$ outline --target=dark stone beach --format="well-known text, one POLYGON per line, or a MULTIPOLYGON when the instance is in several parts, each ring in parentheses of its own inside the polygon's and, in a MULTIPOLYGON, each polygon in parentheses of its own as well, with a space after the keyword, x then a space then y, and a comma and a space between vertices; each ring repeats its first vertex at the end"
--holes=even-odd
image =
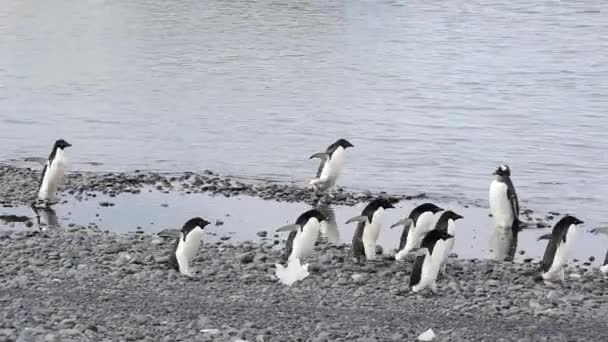
MULTIPOLYGON (((435 341, 602 341, 608 334, 608 278, 591 267, 569 266, 565 284, 545 284, 534 281, 532 275, 539 262, 498 262, 490 260, 450 258, 446 276, 439 279, 439 294, 413 294, 408 289, 411 262, 396 263, 388 250, 377 262, 358 265, 352 260, 349 244, 320 243, 314 256, 309 259, 310 276, 290 287, 280 284, 274 275, 274 264, 281 260, 281 246, 275 238, 249 242, 206 242, 192 264, 197 276, 191 279, 168 269, 166 264, 173 239, 148 232, 120 234, 77 225, 59 229, 17 229, 0 222, 0 341, 235 341, 239 339, 247 341, 415 341, 420 334, 430 328, 436 333, 435 341)), ((104 194, 110 197, 125 193, 136 193, 150 189, 162 192, 209 192, 227 196, 246 194, 272 200, 314 203, 329 201, 350 206, 381 194, 339 191, 333 199, 295 185, 233 180, 213 173, 170 175, 134 172, 130 173, 69 173, 62 194, 84 199, 104 194)), ((4 209, 30 204, 36 192, 38 171, 3 165, 0 169, 0 196, 4 209)), ((387 194, 404 200, 423 197, 424 194, 405 195, 387 194)))

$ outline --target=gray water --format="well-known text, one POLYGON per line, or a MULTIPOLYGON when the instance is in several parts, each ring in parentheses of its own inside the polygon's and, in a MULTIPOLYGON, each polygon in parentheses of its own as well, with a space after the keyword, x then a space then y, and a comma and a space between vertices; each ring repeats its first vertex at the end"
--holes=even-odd
MULTIPOLYGON (((211 243, 226 239, 226 243, 236 243, 244 241, 260 241, 258 233, 264 230, 267 234, 266 239, 283 242, 287 237, 286 233, 275 233, 276 229, 284 225, 293 223, 302 212, 311 208, 307 204, 269 201, 254 197, 246 196, 225 197, 202 194, 192 194, 164 193, 144 191, 140 194, 121 194, 115 197, 108 197, 100 194, 83 202, 68 196, 65 202, 55 206, 53 211, 38 210, 40 221, 38 222, 32 209, 27 206, 12 208, 0 208, 0 215, 14 215, 27 216, 35 229, 71 229, 72 225, 90 227, 94 229, 128 233, 140 230, 150 233, 179 229, 188 218, 202 216, 214 224, 205 228, 205 241, 211 243), (101 206, 100 202, 111 202, 111 206, 101 206)), ((488 258, 502 260, 508 255, 511 238, 500 229, 493 229, 492 218, 488 217, 486 209, 472 206, 464 207, 457 203, 441 203, 442 207, 451 209, 462 215, 464 219, 457 221, 455 242, 453 251, 460 258, 488 258)), ((577 234, 571 256, 574 265, 580 265, 593 257, 592 267, 602 265, 606 251, 606 234, 593 234, 581 228, 577 234)), ((383 219, 383 227, 378 242, 384 249, 385 254, 389 254, 399 246, 402 227, 390 229, 391 225, 405 216, 421 202, 404 201, 396 205, 396 209, 387 210, 383 219)), ((343 224, 349 218, 360 215, 365 203, 354 207, 333 206, 333 223, 325 235, 331 243, 350 244, 357 224, 343 224)), ((529 258, 539 260, 543 255, 548 240, 537 241, 537 237, 551 232, 549 228, 537 229, 526 229, 518 234, 515 253, 512 257, 517 263, 529 258)), ((23 223, 9 223, 8 227, 22 229, 26 227, 23 223)), ((276 248, 285 248, 281 242, 276 248)))
POLYGON ((70 151, 71 169, 107 171, 136 169, 170 171, 211 169, 231 175, 306 183, 317 168, 307 157, 342 136, 355 145, 340 184, 351 188, 407 192, 424 191, 442 198, 486 203, 490 174, 499 163, 510 163, 522 203, 535 209, 575 213, 592 224, 607 223, 608 119, 608 3, 604 1, 355 1, 300 0, 280 1, 61 1, 3 0, 0 10, 0 157, 3 161, 48 155, 52 141, 62 136, 75 145, 70 151))

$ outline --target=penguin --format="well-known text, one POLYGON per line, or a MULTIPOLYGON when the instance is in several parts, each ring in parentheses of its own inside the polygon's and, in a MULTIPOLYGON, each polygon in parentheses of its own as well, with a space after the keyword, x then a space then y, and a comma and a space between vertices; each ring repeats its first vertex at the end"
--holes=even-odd
POLYGON ((608 250, 607 250, 605 258, 603 264, 604 265, 600 267, 600 271, 605 274, 608 274, 608 250))
POLYGON ((287 225, 277 229, 277 232, 290 232, 286 243, 285 258, 288 261, 295 259, 301 260, 312 255, 313 251, 321 230, 321 223, 326 221, 329 219, 318 209, 311 209, 300 215, 294 224, 287 225))
POLYGON ((198 251, 201 244, 204 228, 211 223, 210 222, 199 217, 195 217, 187 221, 183 226, 180 233, 175 242, 169 261, 170 267, 184 275, 191 277, 193 274, 190 268, 190 264, 195 255, 198 251))
POLYGON ((564 271, 563 267, 565 266, 569 252, 574 244, 574 239, 578 225, 585 223, 573 216, 567 215, 562 218, 552 229, 552 233, 543 235, 538 238, 539 241, 543 239, 548 239, 549 241, 543 257, 541 269, 541 275, 543 280, 565 280, 564 271))
POLYGON ((462 216, 450 210, 449 210, 442 213, 435 226, 434 230, 438 230, 447 233, 453 237, 449 239, 442 244, 435 247, 437 249, 437 253, 442 253, 445 255, 441 258, 444 260, 440 267, 440 271, 445 274, 447 259, 453 248, 454 243, 455 239, 455 222, 458 220, 463 218, 462 216))
POLYGON ((42 172, 39 183, 39 189, 37 198, 42 201, 48 206, 57 202, 56 195, 57 190, 63 181, 65 171, 66 161, 64 153, 64 149, 73 145, 62 139, 60 139, 55 142, 52 150, 42 172))
POLYGON ((322 190, 326 190, 334 187, 337 179, 341 172, 345 161, 345 149, 355 147, 350 142, 344 139, 340 139, 327 147, 326 151, 314 154, 308 159, 320 158, 321 160, 316 176, 310 183, 314 187, 322 190))
POLYGON ((405 258, 410 252, 419 247, 425 235, 433 229, 433 220, 434 214, 444 210, 433 203, 424 203, 413 209, 408 217, 399 221, 391 226, 391 228, 401 225, 406 225, 400 239, 399 252, 395 255, 395 259, 399 261, 405 258))
POLYGON ((437 292, 436 280, 440 267, 444 263, 447 256, 443 251, 446 249, 446 243, 454 237, 443 230, 434 229, 427 233, 422 242, 421 247, 412 250, 417 256, 410 277, 410 283, 409 285, 413 292, 418 292, 429 287, 433 293, 437 292))
POLYGON ((504 229, 509 229, 516 231, 520 228, 519 213, 520 210, 518 198, 513 184, 511 180, 511 171, 508 165, 500 165, 493 174, 496 175, 496 179, 490 184, 489 196, 490 210, 495 222, 495 226, 504 229))
POLYGON ((362 215, 354 217, 346 221, 346 224, 358 222, 358 224, 353 237, 352 243, 353 253, 358 262, 364 255, 367 260, 375 260, 376 252, 376 243, 381 231, 382 221, 385 209, 395 208, 393 204, 398 201, 394 199, 380 198, 376 198, 369 203, 362 211, 362 215))

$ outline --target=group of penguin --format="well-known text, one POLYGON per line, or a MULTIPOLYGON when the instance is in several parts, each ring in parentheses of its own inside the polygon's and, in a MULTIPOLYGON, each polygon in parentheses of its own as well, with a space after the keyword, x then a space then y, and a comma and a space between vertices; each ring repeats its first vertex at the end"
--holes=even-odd
MULTIPOLYGON (((424 203, 414 208, 407 217, 393 224, 391 228, 404 226, 395 258, 398 262, 411 257, 414 261, 409 285, 414 293, 428 288, 433 292, 437 291, 436 279, 440 272, 445 273, 446 262, 454 244, 456 221, 464 217, 450 210, 445 210, 432 203, 424 203)), ((395 208, 398 199, 378 197, 366 205, 360 215, 347 220, 345 224, 358 223, 352 241, 352 253, 357 262, 376 260, 376 244, 382 229, 382 221, 385 210, 395 208)), ((536 278, 548 281, 564 281, 564 268, 569 252, 572 248, 577 227, 584 222, 573 216, 566 215, 557 222, 551 233, 538 238, 549 240, 536 278)), ((506 165, 501 165, 494 172, 495 178, 490 185, 489 198, 490 210, 497 229, 516 233, 526 225, 519 218, 519 201, 511 178, 511 169, 506 165)), ((285 249, 286 261, 306 259, 312 255, 322 230, 322 225, 328 223, 329 217, 325 211, 317 208, 302 213, 294 223, 280 228, 276 232, 289 232, 285 249)), ((204 230, 211 222, 196 216, 185 223, 176 239, 169 261, 170 266, 184 275, 192 276, 191 262, 200 248, 204 230)), ((56 193, 63 180, 66 162, 64 150, 72 145, 60 138, 55 143, 41 174, 37 199, 33 206, 37 207, 41 201, 46 206, 56 203, 56 193)), ((321 160, 316 176, 310 183, 317 190, 326 191, 334 189, 345 162, 346 150, 355 146, 345 139, 340 139, 327 147, 324 152, 313 154, 310 159, 317 158, 321 160)), ((608 254, 600 271, 608 274, 608 254)))

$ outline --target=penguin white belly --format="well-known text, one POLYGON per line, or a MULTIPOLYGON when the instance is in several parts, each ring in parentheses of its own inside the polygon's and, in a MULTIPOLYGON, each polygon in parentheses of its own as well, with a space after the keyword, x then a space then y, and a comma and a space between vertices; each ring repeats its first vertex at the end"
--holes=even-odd
MULTIPOLYGON (((452 250, 454 243, 454 238, 451 238, 444 241, 438 241, 444 243, 440 244, 436 244, 435 249, 438 249, 436 254, 438 258, 442 260, 441 263, 442 267, 447 261, 448 257, 452 250)), ((450 235, 454 236, 455 229, 454 228, 454 221, 450 219, 448 222, 448 227, 447 231, 450 235)))
POLYGON ((181 273, 189 273, 190 269, 190 264, 192 260, 198 251, 200 247, 203 234, 203 230, 199 228, 195 228, 187 234, 185 242, 183 238, 183 232, 180 236, 180 241, 175 252, 179 267, 181 273))
POLYGON ((511 228, 514 219, 510 201, 507 194, 508 187, 505 183, 495 180, 491 183, 489 195, 490 209, 495 221, 496 225, 503 228, 511 228))
POLYGON ((568 229, 566 236, 566 242, 560 242, 556 250, 554 258, 550 268, 544 275, 543 273, 543 278, 548 280, 556 278, 556 276, 561 275, 563 268, 566 264, 569 253, 574 243, 574 239, 576 232, 576 225, 571 225, 568 229))
POLYGON ((374 260, 375 258, 376 243, 378 238, 381 231, 382 224, 382 220, 384 215, 384 209, 380 207, 373 213, 371 223, 367 222, 363 232, 362 239, 363 244, 365 253, 367 260, 374 260))
POLYGON ((342 170, 344 164, 345 158, 345 151, 343 147, 338 147, 334 152, 331 157, 331 158, 327 160, 321 173, 320 180, 324 182, 329 182, 332 187, 335 183, 342 170))
POLYGON ((381 229, 381 225, 377 223, 366 223, 363 233, 362 240, 367 260, 371 260, 375 259, 376 243, 380 233, 381 229))
POLYGON ((607 272, 608 274, 608 264, 601 266, 600 269, 601 272, 606 274, 607 272))
POLYGON ((513 231, 510 229, 504 229, 500 227, 495 227, 493 230, 491 239, 490 243, 491 247, 491 258, 495 260, 504 260, 508 255, 513 239, 513 231))
POLYGON ((48 166, 46 171, 40 188, 38 197, 42 200, 52 201, 56 201, 56 193, 59 187, 62 185, 65 171, 65 160, 63 156, 63 152, 59 149, 58 149, 55 157, 51 164, 50 169, 48 166))
POLYGON ((297 258, 301 260, 312 255, 314 250, 314 248, 320 232, 320 226, 319 222, 315 219, 310 219, 304 226, 300 231, 299 229, 293 242, 293 249, 289 259, 297 258))
POLYGON ((418 219, 416 225, 411 227, 408 235, 406 241, 406 243, 403 249, 396 254, 396 260, 401 260, 407 256, 414 248, 419 248, 425 235, 432 229, 433 225, 433 213, 429 212, 424 212, 418 219))

